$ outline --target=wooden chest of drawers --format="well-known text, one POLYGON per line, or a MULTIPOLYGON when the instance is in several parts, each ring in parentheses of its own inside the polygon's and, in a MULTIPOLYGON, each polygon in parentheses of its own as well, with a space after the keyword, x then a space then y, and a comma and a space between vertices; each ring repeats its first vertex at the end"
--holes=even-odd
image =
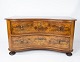
POLYGON ((71 53, 73 49, 73 42, 74 32, 75 20, 77 19, 67 18, 15 18, 11 17, 13 18, 9 18, 5 19, 7 20, 8 36, 9 44, 9 50, 12 51, 8 54, 14 55, 17 51, 29 50, 36 49, 40 49, 45 50, 43 49, 48 50, 53 50, 63 52, 67 54, 69 56, 70 56, 73 54, 71 53))

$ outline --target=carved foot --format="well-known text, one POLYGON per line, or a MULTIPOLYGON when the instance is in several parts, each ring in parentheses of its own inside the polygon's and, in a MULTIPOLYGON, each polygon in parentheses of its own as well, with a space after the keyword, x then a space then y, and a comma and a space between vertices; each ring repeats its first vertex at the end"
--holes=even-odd
POLYGON ((65 54, 68 56, 72 56, 72 53, 70 52, 65 54))
POLYGON ((17 53, 14 51, 9 52, 10 55, 15 55, 17 53))

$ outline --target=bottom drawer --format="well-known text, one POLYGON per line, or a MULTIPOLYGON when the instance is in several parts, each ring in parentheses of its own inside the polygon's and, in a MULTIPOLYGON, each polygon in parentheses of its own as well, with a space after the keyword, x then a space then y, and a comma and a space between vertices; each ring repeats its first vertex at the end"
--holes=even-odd
POLYGON ((56 36, 52 36, 48 35, 46 36, 32 35, 29 35, 25 36, 13 36, 11 37, 12 47, 13 50, 28 49, 30 48, 31 49, 51 49, 64 50, 69 49, 70 39, 70 37, 56 36))

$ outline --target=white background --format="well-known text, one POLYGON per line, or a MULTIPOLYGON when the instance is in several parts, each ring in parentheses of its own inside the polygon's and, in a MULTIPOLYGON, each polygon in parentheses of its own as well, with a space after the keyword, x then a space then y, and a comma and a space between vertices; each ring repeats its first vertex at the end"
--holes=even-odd
POLYGON ((80 38, 80 0, 0 0, 0 62, 79 62, 80 60, 80 40, 79 42, 80 38), (77 19, 75 27, 74 45, 73 49, 75 50, 72 53, 74 54, 70 57, 67 56, 63 53, 52 51, 44 51, 40 50, 32 51, 28 51, 17 53, 15 54, 17 55, 11 56, 7 53, 9 53, 8 48, 8 44, 7 29, 6 21, 3 19, 7 17, 12 17, 10 16, 69 16, 77 19))

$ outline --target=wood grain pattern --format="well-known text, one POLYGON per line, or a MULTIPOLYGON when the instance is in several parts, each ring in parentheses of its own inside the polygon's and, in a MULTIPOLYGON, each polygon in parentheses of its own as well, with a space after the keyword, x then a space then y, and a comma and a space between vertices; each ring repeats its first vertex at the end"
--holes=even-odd
POLYGON ((55 19, 56 20, 52 19, 48 20, 50 19, 7 19, 8 36, 9 42, 9 50, 12 51, 20 51, 34 49, 43 49, 54 50, 62 52, 71 52, 73 49, 73 40, 74 34, 75 20, 67 20, 59 19, 61 20, 57 19, 59 20, 55 19))

